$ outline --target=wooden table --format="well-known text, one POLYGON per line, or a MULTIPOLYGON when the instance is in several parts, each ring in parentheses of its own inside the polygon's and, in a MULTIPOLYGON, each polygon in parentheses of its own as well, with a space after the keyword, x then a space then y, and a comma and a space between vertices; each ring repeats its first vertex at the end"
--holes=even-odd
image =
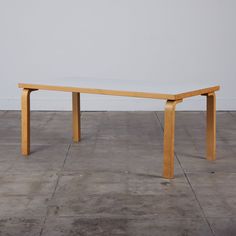
POLYGON ((38 90, 47 90, 68 92, 72 93, 73 132, 73 142, 79 142, 81 138, 80 127, 80 93, 96 94, 133 97, 141 98, 160 99, 166 100, 165 111, 164 140, 164 156, 163 177, 169 179, 174 178, 174 151, 175 129, 175 109, 177 104, 190 97, 201 95, 206 96, 207 104, 207 111, 206 146, 206 156, 208 160, 215 160, 216 156, 216 100, 215 91, 219 90, 220 86, 201 86, 198 90, 196 85, 194 90, 190 85, 188 91, 181 91, 182 85, 180 84, 175 86, 171 85, 167 85, 165 86, 146 81, 129 81, 117 80, 91 79, 87 78, 83 79, 79 78, 61 78, 63 79, 50 80, 33 84, 29 83, 19 83, 19 88, 23 88, 22 95, 22 154, 26 156, 30 154, 30 92, 38 90), (142 88, 142 91, 136 87, 142 88), (156 91, 165 91, 160 93, 156 91))

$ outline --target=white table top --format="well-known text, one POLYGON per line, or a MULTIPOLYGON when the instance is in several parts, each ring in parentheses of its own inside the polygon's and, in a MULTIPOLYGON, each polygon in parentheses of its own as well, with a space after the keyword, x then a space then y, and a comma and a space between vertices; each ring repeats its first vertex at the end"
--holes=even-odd
MULTIPOLYGON (((66 78, 44 79, 40 79, 32 82, 32 80, 25 80, 20 83, 20 87, 28 87, 25 85, 30 85, 29 88, 37 88, 36 84, 37 85, 41 85, 54 86, 74 88, 88 89, 92 89, 86 93, 96 93, 93 89, 100 90, 115 91, 124 91, 138 93, 163 94, 173 96, 171 95, 176 95, 188 92, 209 88, 216 86, 216 84, 202 83, 197 84, 190 81, 183 82, 174 84, 169 82, 165 84, 165 81, 156 81, 154 82, 149 80, 145 80, 139 81, 137 80, 109 79, 89 78, 71 77, 66 78), (36 87, 31 86, 35 85, 36 87)), ((40 87, 41 90, 46 88, 40 87)), ((171 96, 166 98, 171 99, 171 96)), ((52 88, 47 90, 53 90, 52 88)), ((87 91, 80 91, 83 92, 87 91)))

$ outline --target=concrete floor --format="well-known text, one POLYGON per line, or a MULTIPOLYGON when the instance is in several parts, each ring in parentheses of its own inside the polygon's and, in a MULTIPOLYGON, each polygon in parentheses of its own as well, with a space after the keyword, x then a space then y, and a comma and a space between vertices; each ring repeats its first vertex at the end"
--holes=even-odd
POLYGON ((73 144, 71 140, 71 112, 32 112, 32 153, 28 160, 20 155, 20 112, 1 112, 0 114, 0 235, 41 235, 46 236, 63 235, 82 235, 109 236, 113 235, 146 236, 176 236, 199 235, 203 236, 214 235, 231 236, 236 234, 236 113, 230 112, 221 112, 217 114, 217 162, 208 162, 205 158, 205 112, 178 112, 176 128, 176 146, 175 179, 170 181, 161 178, 162 170, 163 112, 88 112, 82 113, 82 141, 78 144, 73 144))

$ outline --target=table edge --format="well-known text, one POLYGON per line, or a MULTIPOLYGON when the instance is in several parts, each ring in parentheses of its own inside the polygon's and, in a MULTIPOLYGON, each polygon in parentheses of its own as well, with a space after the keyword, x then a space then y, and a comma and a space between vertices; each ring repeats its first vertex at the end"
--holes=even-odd
POLYGON ((190 97, 207 94, 207 93, 211 93, 219 90, 221 86, 215 86, 203 88, 201 89, 188 91, 183 93, 173 94, 152 93, 146 92, 131 91, 121 90, 98 89, 94 88, 87 88, 63 86, 58 86, 41 84, 37 84, 19 83, 18 86, 19 88, 28 89, 57 91, 70 92, 74 92, 92 94, 110 95, 117 96, 135 97, 140 98, 162 99, 167 100, 180 100, 185 98, 190 97))
POLYGON ((182 93, 175 94, 176 100, 182 99, 195 96, 209 94, 207 93, 212 93, 217 91, 220 90, 220 86, 218 85, 216 86, 208 87, 196 90, 194 90, 182 93))

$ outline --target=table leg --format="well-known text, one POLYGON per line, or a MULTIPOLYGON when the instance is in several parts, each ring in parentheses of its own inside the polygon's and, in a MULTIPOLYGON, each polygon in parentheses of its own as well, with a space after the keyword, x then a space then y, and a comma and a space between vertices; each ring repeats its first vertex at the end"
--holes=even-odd
POLYGON ((207 159, 210 160, 215 160, 216 158, 216 98, 215 93, 205 95, 207 96, 207 126, 206 139, 207 153, 207 159))
POLYGON ((72 104, 73 120, 73 141, 75 142, 79 142, 80 140, 81 135, 80 120, 80 93, 74 92, 72 94, 72 104))
POLYGON ((30 96, 31 90, 29 89, 23 89, 22 93, 21 106, 22 111, 21 114, 21 123, 22 141, 22 147, 21 145, 22 155, 26 156, 30 154, 30 96))
POLYGON ((163 177, 167 179, 171 179, 174 178, 174 150, 175 130, 175 112, 176 104, 177 104, 183 100, 171 101, 173 100, 168 100, 165 107, 165 111, 164 138, 164 162, 163 173, 163 177))

